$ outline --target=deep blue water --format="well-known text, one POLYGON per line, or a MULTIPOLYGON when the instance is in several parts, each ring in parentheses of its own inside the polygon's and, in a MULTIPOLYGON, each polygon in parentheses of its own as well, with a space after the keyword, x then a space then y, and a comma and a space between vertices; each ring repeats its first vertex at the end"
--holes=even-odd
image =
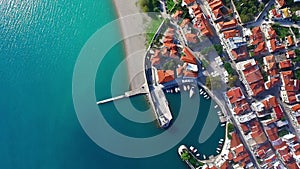
MULTIPOLYGON (((162 155, 144 159, 132 159, 116 156, 104 150, 91 141, 80 126, 74 110, 72 96, 72 80, 74 65, 79 54, 86 41, 100 28, 116 18, 112 2, 105 0, 86 1, 82 0, 57 0, 53 1, 31 0, 26 1, 10 0, 0 0, 0 119, 0 169, 62 169, 93 169, 106 168, 110 169, 133 168, 186 168, 185 164, 177 156, 177 146, 162 155)), ((113 104, 109 103, 100 107, 105 112, 109 112, 105 116, 110 124, 118 131, 134 137, 146 137, 155 135, 163 131, 157 128, 154 123, 139 124, 131 122, 119 115, 113 104)), ((100 87, 95 90, 98 99, 110 96, 110 91, 105 88, 110 87, 111 77, 115 69, 124 57, 122 43, 118 43, 106 56, 107 62, 106 66, 101 66, 97 75, 96 85, 100 87)), ((210 101, 201 98, 201 111, 204 115, 198 115, 197 122, 190 133, 181 143, 195 145, 209 155, 214 153, 219 140, 224 134, 223 128, 218 127, 213 136, 206 142, 202 144, 197 143, 197 139, 207 113, 210 101)), ((120 93, 128 90, 126 66, 120 66, 124 71, 118 80, 123 83, 114 90, 120 93)), ((148 109, 148 105, 142 96, 130 99, 137 109, 144 110, 148 109)), ((175 117, 178 104, 178 95, 168 95, 175 117)), ((119 104, 126 101, 120 99, 119 104)))

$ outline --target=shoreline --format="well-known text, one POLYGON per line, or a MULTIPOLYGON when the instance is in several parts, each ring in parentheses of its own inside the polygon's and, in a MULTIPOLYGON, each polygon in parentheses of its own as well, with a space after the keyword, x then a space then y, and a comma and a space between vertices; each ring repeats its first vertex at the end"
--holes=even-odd
POLYGON ((127 69, 128 78, 130 86, 130 89, 135 89, 139 88, 146 83, 146 79, 144 71, 144 65, 146 50, 144 33, 145 19, 147 20, 146 15, 133 15, 140 13, 140 8, 136 5, 138 0, 127 1, 119 0, 113 0, 114 9, 117 15, 118 23, 119 23, 119 27, 123 41, 123 49, 124 49, 127 69), (142 63, 141 61, 142 58, 142 63))

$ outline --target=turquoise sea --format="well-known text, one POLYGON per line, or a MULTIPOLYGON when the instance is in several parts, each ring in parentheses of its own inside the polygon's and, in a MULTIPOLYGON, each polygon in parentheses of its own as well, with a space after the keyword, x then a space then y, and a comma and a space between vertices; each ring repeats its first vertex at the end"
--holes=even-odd
MULTIPOLYGON (((73 106, 72 93, 72 82, 73 70, 78 56, 86 41, 100 28, 111 21, 117 18, 111 1, 103 0, 86 1, 82 0, 56 0, 52 1, 32 0, 25 1, 15 0, 0 0, 0 115, 0 169, 89 169, 154 168, 160 169, 165 168, 187 168, 177 155, 177 147, 157 156, 143 159, 131 159, 114 155, 97 146, 85 133, 79 123, 73 106)), ((206 118, 210 104, 208 100, 202 98, 191 100, 191 105, 195 102, 202 102, 197 121, 190 133, 180 143, 196 146, 199 150, 207 155, 214 154, 220 138, 224 138, 224 128, 219 126, 208 140, 202 144, 197 143, 199 134, 206 118)), ((164 131, 157 128, 155 123, 138 124, 129 121, 121 117, 113 104, 109 103, 100 107, 103 112, 107 112, 105 117, 112 126, 120 132, 133 137, 150 137, 164 131)), ((124 58, 123 43, 119 43, 106 55, 104 63, 99 69, 96 81, 96 95, 99 100, 110 96, 111 78, 116 68, 124 58)), ((125 64, 121 68, 123 73, 118 80, 120 85, 116 85, 114 91, 121 94, 129 89, 125 64)), ((175 117, 177 117, 180 99, 178 94, 168 94, 168 98, 175 117)), ((142 95, 131 99, 131 103, 139 110, 148 110, 148 105, 142 95)), ((211 119, 212 123, 219 123, 216 115, 211 119)), ((119 100, 119 104, 125 104, 127 100, 119 100)), ((120 31, 114 32, 120 37, 120 31)), ((188 98, 187 94, 183 94, 188 98)))

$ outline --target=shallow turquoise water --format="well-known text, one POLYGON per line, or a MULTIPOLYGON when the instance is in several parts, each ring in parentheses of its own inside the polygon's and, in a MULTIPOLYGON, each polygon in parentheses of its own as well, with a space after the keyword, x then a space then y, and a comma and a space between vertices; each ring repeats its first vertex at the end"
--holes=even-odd
MULTIPOLYGON (((159 156, 145 159, 133 159, 123 158, 106 152, 91 141, 81 128, 74 111, 72 99, 72 76, 75 63, 81 49, 90 36, 102 26, 116 18, 111 1, 97 0, 93 1, 75 0, 46 1, 38 0, 23 1, 13 0, 0 0, 0 110, 1 117, 0 122, 0 169, 59 169, 64 168, 68 169, 105 168, 111 169, 126 168, 186 168, 185 164, 178 159, 176 147, 159 156)), ((129 121, 119 115, 112 104, 108 104, 101 107, 102 111, 109 112, 105 116, 112 126, 120 132, 137 137, 147 137, 163 132, 157 128, 154 123, 138 124, 129 121)), ((113 48, 107 55, 104 66, 100 66, 96 81, 97 88, 96 92, 97 98, 105 98, 111 95, 109 90, 103 90, 110 86, 111 77, 115 69, 124 57, 121 43, 113 48)), ((225 133, 221 127, 216 130, 216 134, 203 144, 196 146, 209 154, 214 153, 218 141, 225 133)), ((198 116, 199 120, 189 135, 184 139, 182 143, 195 145, 202 125, 201 120, 203 116, 198 116)), ((128 89, 128 84, 125 65, 122 68, 124 72, 118 80, 123 83, 115 91, 122 93, 128 89)), ((149 107, 141 96, 130 100, 139 110, 145 110, 149 107)), ((178 95, 169 96, 171 107, 176 110, 178 95)), ((120 100, 119 104, 125 104, 125 100, 120 100)), ((204 108, 206 100, 202 100, 204 108)))

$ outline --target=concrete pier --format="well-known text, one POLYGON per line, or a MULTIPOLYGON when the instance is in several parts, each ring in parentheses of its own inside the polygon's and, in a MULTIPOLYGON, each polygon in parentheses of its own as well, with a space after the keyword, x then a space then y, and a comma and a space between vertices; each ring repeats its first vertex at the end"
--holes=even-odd
POLYGON ((110 102, 121 99, 130 97, 138 95, 150 93, 149 92, 147 89, 147 86, 146 88, 144 84, 143 86, 137 89, 126 92, 124 93, 126 94, 118 96, 111 98, 110 98, 103 100, 97 102, 98 105, 110 102))

